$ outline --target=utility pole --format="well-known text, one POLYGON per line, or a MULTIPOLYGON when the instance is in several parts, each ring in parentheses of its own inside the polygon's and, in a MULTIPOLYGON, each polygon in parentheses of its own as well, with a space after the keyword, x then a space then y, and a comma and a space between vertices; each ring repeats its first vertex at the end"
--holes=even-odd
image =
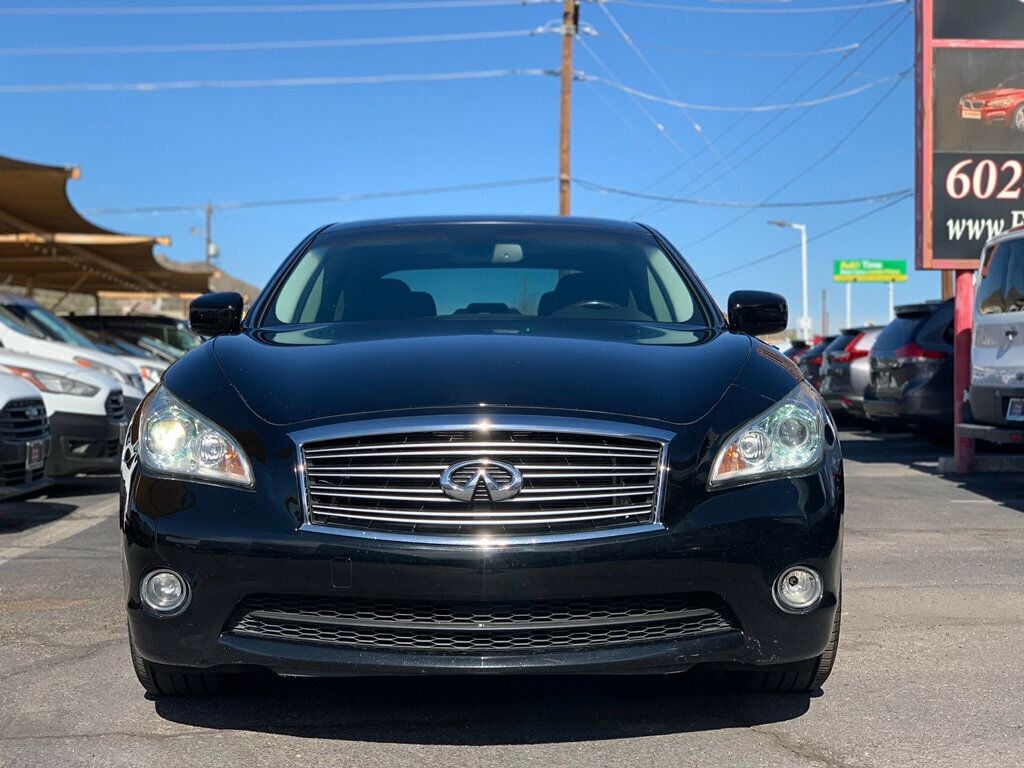
POLYGON ((821 294, 821 320, 822 336, 827 336, 828 334, 829 328, 827 308, 827 299, 828 293, 827 289, 822 289, 821 294))
POLYGON ((846 285, 846 328, 852 328, 852 283, 847 282, 846 285))
POLYGON ((574 39, 579 26, 580 0, 564 0, 562 26, 561 100, 560 119, 559 188, 559 215, 568 216, 571 212, 571 108, 572 86, 574 76, 573 63, 574 39))
POLYGON ((204 209, 205 217, 204 257, 207 265, 211 263, 213 241, 212 236, 212 228, 214 208, 212 204, 207 204, 204 209))

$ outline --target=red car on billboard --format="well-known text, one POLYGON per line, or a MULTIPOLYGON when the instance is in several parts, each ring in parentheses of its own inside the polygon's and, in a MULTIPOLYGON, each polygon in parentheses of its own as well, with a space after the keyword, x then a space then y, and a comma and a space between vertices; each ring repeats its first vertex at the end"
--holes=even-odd
POLYGON ((1024 74, 1018 74, 1004 81, 992 89, 973 92, 963 95, 960 99, 958 107, 959 116, 963 119, 982 121, 989 125, 1003 125, 1012 126, 1016 131, 1024 132, 1024 74))

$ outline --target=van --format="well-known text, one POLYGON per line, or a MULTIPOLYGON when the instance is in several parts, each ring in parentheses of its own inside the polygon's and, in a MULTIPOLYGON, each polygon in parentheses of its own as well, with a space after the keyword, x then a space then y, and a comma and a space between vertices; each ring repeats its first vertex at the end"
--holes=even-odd
POLYGON ((973 421, 980 424, 1014 428, 1024 426, 1024 230, 1015 230, 990 240, 985 246, 975 281, 976 291, 972 348, 972 371, 970 391, 970 404, 973 421))

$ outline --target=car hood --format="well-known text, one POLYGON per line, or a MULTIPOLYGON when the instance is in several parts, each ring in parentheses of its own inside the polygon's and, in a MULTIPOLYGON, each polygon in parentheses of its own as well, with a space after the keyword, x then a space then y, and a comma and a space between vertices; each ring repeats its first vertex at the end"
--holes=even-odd
POLYGON ((984 100, 986 101, 1003 97, 1013 97, 1022 95, 1024 93, 1021 89, 1007 88, 997 88, 988 90, 973 92, 965 95, 963 98, 973 100, 984 100))
POLYGON ((752 346, 749 337, 712 330, 610 321, 590 322, 535 320, 509 323, 468 320, 437 320, 408 325, 404 323, 344 323, 304 327, 300 330, 258 331, 216 338, 212 349, 222 371, 250 409, 269 423, 282 425, 374 413, 463 408, 518 408, 611 414, 676 423, 695 422, 712 409, 742 367, 752 346))

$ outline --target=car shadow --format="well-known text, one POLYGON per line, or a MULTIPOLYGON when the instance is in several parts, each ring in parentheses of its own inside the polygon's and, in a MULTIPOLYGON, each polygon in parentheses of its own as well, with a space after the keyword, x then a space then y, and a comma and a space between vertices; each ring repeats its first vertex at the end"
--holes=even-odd
POLYGON ((59 520, 91 502, 92 498, 118 492, 118 477, 108 476, 86 476, 67 479, 29 496, 9 499, 0 502, 0 535, 20 533, 59 520))
POLYGON ((604 740, 753 726, 792 720, 809 710, 810 694, 764 695, 734 693, 719 674, 693 672, 674 676, 555 677, 551 676, 291 679, 256 678, 229 695, 211 698, 155 698, 156 713, 169 721, 204 728, 247 731, 312 738, 388 743, 477 746, 604 740))

